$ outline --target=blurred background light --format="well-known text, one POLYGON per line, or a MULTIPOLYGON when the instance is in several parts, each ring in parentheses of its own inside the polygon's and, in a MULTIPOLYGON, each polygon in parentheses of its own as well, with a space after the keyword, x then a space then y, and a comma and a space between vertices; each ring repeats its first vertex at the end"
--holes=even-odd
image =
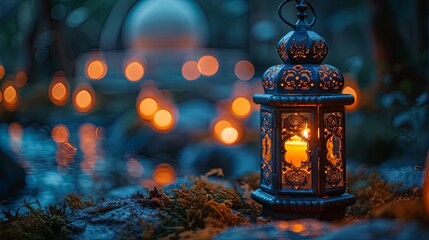
POLYGON ((75 108, 78 112, 85 113, 91 111, 95 104, 96 99, 95 98, 95 94, 92 88, 89 84, 85 83, 80 83, 76 88, 74 93, 73 96, 73 100, 75 108))
POLYGON ((57 143, 65 143, 69 141, 69 138, 70 134, 68 129, 65 125, 61 124, 57 125, 52 129, 52 139, 57 143))
POLYGON ((235 74, 239 80, 247 81, 253 78, 255 74, 255 68, 252 63, 246 60, 242 60, 237 62, 234 69, 235 74))
POLYGON ((99 80, 105 77, 107 73, 107 66, 103 60, 99 59, 97 59, 90 61, 87 65, 86 69, 86 73, 88 78, 94 80, 99 80))
POLYGON ((191 81, 198 79, 201 75, 199 68, 198 63, 194 61, 188 61, 182 65, 182 75, 186 80, 191 81))
POLYGON ((137 61, 132 61, 126 65, 124 72, 126 77, 129 81, 134 82, 138 81, 144 77, 145 71, 143 66, 142 63, 141 63, 137 61))
POLYGON ((202 74, 206 76, 211 76, 215 75, 218 71, 219 69, 219 65, 218 61, 215 57, 208 55, 201 57, 198 62, 198 69, 200 72, 202 74))

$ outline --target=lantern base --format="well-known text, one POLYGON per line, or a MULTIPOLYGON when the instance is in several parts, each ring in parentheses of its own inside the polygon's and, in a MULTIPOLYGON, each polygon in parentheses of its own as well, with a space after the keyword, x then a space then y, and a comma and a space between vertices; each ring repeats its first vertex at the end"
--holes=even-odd
POLYGON ((353 195, 346 193, 338 196, 324 197, 297 197, 273 196, 258 189, 252 193, 252 198, 257 202, 263 205, 263 215, 274 218, 272 219, 290 220, 306 218, 311 218, 330 221, 345 218, 345 209, 349 206, 354 204, 356 200, 353 195))

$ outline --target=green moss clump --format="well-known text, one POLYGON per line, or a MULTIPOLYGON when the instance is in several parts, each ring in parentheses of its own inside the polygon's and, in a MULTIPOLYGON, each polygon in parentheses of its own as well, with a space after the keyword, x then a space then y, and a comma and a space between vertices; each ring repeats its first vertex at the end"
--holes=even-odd
POLYGON ((2 210, 2 211, 5 216, 3 220, 0 220, 0 233, 1 239, 7 240, 8 239, 67 239, 68 232, 66 228, 66 217, 69 212, 78 209, 84 208, 92 205, 94 200, 90 196, 88 201, 84 201, 82 197, 75 194, 66 194, 66 197, 64 201, 58 204, 49 206, 43 208, 38 201, 31 203, 24 202, 24 205, 17 210, 15 214, 10 211, 2 210), (21 208, 25 209, 24 213, 18 213, 21 208))
MULTIPOLYGON (((240 194, 236 188, 231 189, 226 187, 221 184, 207 181, 207 177, 215 174, 219 176, 223 176, 221 169, 216 169, 211 171, 204 176, 198 177, 192 177, 193 184, 189 189, 182 185, 180 189, 174 189, 171 196, 167 195, 161 190, 155 189, 152 191, 149 190, 150 196, 146 198, 141 198, 141 203, 145 206, 153 206, 158 207, 159 214, 161 217, 161 222, 160 227, 154 230, 150 238, 180 239, 178 238, 197 239, 207 239, 212 237, 222 231, 227 227, 257 222, 261 211, 260 206, 255 203, 249 198, 251 194, 240 194)), ((246 184, 243 184, 242 192, 246 193, 251 191, 251 189, 246 189, 246 184)))

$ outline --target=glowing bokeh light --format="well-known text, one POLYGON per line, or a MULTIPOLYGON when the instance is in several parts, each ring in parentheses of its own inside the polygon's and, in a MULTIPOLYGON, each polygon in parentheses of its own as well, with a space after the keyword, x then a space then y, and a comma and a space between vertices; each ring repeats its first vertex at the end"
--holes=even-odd
POLYGON ((185 63, 182 68, 182 74, 185 79, 189 81, 192 81, 198 79, 201 75, 198 65, 198 63, 194 61, 189 61, 185 63))
POLYGON ((60 125, 56 125, 52 130, 52 139, 57 143, 65 143, 69 141, 69 136, 70 134, 68 129, 65 125, 59 124, 60 125))
POLYGON ((1 103, 3 99, 3 95, 1 89, 0 91, 0 103, 1 103))
POLYGON ((169 112, 169 111, 162 109, 156 112, 153 118, 153 126, 157 129, 162 131, 166 131, 171 130, 174 124, 174 119, 172 113, 169 112))
POLYGON ((97 60, 93 60, 88 63, 86 69, 86 74, 89 79, 95 80, 99 80, 105 77, 107 73, 107 66, 104 61, 100 59, 95 59, 97 60))
POLYGON ((351 112, 357 110, 359 106, 359 100, 360 100, 357 92, 354 88, 350 86, 346 86, 343 90, 342 93, 345 94, 349 94, 354 96, 355 100, 355 102, 351 105, 346 105, 345 107, 346 111, 350 111, 351 112))
POLYGON ((300 233, 307 229, 308 228, 304 225, 300 223, 294 223, 296 224, 292 224, 290 227, 290 229, 291 231, 296 233, 300 233))
POLYGON ((228 145, 235 144, 238 139, 239 135, 238 130, 232 127, 228 127, 224 129, 223 129, 221 133, 221 138, 222 142, 228 145))
POLYGON ((5 70, 3 66, 1 64, 0 67, 0 79, 2 79, 5 75, 5 70))
POLYGON ((241 118, 247 117, 250 114, 251 110, 251 104, 249 100, 243 97, 238 97, 233 101, 231 106, 233 114, 238 117, 241 118))
POLYGON ((282 221, 278 221, 275 226, 279 229, 285 231, 283 230, 288 230, 289 225, 288 221, 284 221, 280 220, 282 221))
POLYGON ((124 71, 125 77, 130 81, 134 82, 138 81, 144 77, 145 71, 143 66, 140 62, 136 61, 131 61, 133 62, 128 63, 124 71))
POLYGON ((26 73, 24 72, 26 71, 20 71, 16 74, 15 79, 15 83, 18 88, 21 88, 25 86, 27 82, 28 78, 26 73))
POLYGON ((19 99, 19 94, 12 82, 8 81, 9 82, 5 82, 3 86, 3 103, 7 111, 13 111, 18 107, 19 99))
POLYGON ((23 130, 22 126, 18 123, 16 122, 14 122, 10 124, 8 130, 10 138, 15 141, 21 141, 23 136, 23 130))
POLYGON ((83 123, 79 128, 78 132, 79 140, 80 142, 79 147, 84 154, 87 155, 95 155, 96 153, 97 146, 98 140, 96 134, 96 126, 90 123, 83 123))
POLYGON ((222 121, 219 121, 215 124, 214 129, 214 134, 217 136, 221 136, 221 134, 224 129, 232 126, 230 122, 225 120, 220 120, 222 121))
POLYGON ((144 119, 149 120, 147 119, 152 119, 155 113, 157 112, 158 108, 158 104, 155 99, 151 98, 143 98, 138 104, 138 114, 144 119))
POLYGON ((133 177, 141 177, 144 171, 144 168, 142 164, 138 161, 134 159, 129 159, 126 165, 128 174, 133 177))
POLYGON ((198 69, 200 72, 202 74, 206 76, 212 76, 216 74, 218 72, 219 68, 219 64, 216 58, 212 56, 208 55, 201 57, 198 62, 198 69))
POLYGON ((176 177, 176 173, 174 169, 170 164, 162 163, 163 164, 159 164, 155 169, 153 173, 153 178, 156 183, 162 186, 168 185, 169 184, 175 181, 176 177))
POLYGON ((95 104, 95 96, 94 92, 89 84, 83 83, 81 83, 75 90, 73 99, 75 108, 78 112, 85 113, 91 111, 93 107, 95 104))
POLYGON ((4 91, 4 101, 11 104, 15 103, 18 99, 18 94, 16 90, 13 86, 7 86, 4 91))
POLYGON ((250 62, 245 60, 240 60, 242 61, 237 62, 234 69, 235 75, 236 75, 238 79, 245 81, 252 79, 255 73, 255 69, 254 65, 250 62))
POLYGON ((56 105, 59 106, 65 105, 67 103, 70 93, 69 86, 66 78, 62 76, 57 76, 55 77, 54 77, 50 84, 49 89, 49 93, 48 93, 50 101, 56 105))

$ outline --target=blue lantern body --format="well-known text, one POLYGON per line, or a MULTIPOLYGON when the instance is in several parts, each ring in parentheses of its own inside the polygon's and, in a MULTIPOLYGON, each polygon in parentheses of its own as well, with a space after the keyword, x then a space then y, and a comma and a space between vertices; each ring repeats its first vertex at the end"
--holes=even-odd
MULTIPOLYGON (((344 84, 344 78, 340 71, 332 66, 322 63, 328 52, 328 47, 326 41, 310 29, 310 25, 305 20, 308 1, 302 1, 297 5, 299 21, 294 25, 294 30, 285 35, 278 44, 277 51, 284 64, 273 66, 265 72, 262 82, 265 94, 254 94, 254 102, 261 105, 261 167, 260 188, 252 193, 253 199, 263 205, 263 214, 278 219, 315 218, 325 220, 334 220, 344 218, 346 207, 351 205, 356 201, 353 196, 345 192, 346 186, 346 177, 345 106, 354 103, 354 96, 347 94, 341 94, 344 84)), ((283 5, 290 1, 285 1, 280 8, 279 13, 283 5)))

